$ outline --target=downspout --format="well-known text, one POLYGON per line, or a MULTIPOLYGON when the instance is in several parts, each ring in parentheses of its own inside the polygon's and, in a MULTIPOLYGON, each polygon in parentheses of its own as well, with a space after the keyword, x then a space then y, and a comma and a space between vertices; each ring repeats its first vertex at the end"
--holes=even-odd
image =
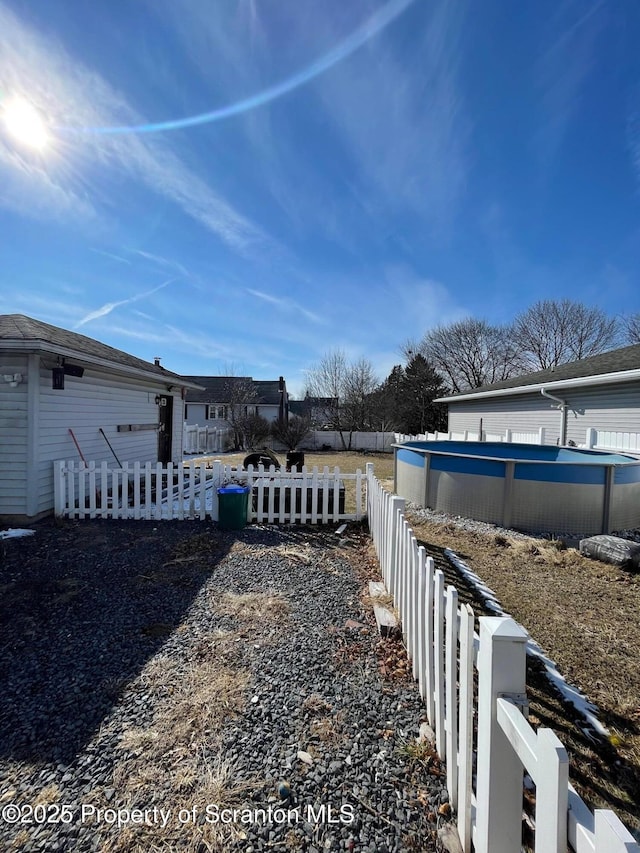
POLYGON ((567 401, 552 395, 543 388, 541 390, 541 395, 554 401, 559 404, 558 407, 561 412, 560 443, 561 447, 566 445, 567 419, 567 401))

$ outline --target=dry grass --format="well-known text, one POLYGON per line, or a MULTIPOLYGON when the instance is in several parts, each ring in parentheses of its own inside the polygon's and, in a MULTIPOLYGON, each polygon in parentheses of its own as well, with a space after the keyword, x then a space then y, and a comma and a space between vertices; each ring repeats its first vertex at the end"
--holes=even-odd
POLYGON ((40 805, 50 805, 59 802, 61 795, 60 789, 57 784, 49 784, 40 791, 33 802, 33 806, 40 805))
MULTIPOLYGON (((532 675, 530 693, 532 712, 542 723, 555 729, 571 753, 573 780, 593 807, 611 807, 631 826, 640 826, 640 804, 635 793, 640 786, 640 634, 636 627, 640 603, 640 575, 631 575, 615 567, 582 557, 579 552, 558 541, 512 539, 501 533, 491 535, 467 532, 449 524, 445 525, 409 518, 417 537, 435 554, 444 547, 453 549, 495 593, 504 610, 519 621, 557 664, 559 671, 600 708, 600 717, 612 734, 611 743, 591 743, 580 730, 581 720, 554 695, 541 676, 532 675)), ((473 594, 459 577, 451 577, 468 601, 473 594)), ((472 602, 477 613, 482 613, 477 601, 472 602)))
POLYGON ((331 712, 332 708, 331 704, 324 699, 323 697, 316 693, 312 693, 305 698, 302 704, 302 709, 308 714, 314 716, 320 716, 331 712))
POLYGON ((315 738, 328 745, 336 746, 344 740, 343 721, 344 717, 341 711, 336 716, 325 716, 312 720, 310 727, 310 731, 311 737, 315 738))
POLYGON ((249 672, 226 664, 224 656, 220 656, 221 644, 233 644, 234 633, 218 634, 200 640, 195 660, 182 660, 162 655, 157 656, 146 666, 138 681, 149 703, 155 709, 150 726, 123 730, 118 745, 121 756, 115 767, 111 784, 117 790, 117 803, 107 802, 102 791, 95 791, 91 801, 97 805, 124 808, 157 806, 171 809, 173 818, 164 829, 160 825, 129 827, 113 832, 100 826, 96 829, 105 835, 101 849, 110 852, 184 849, 191 850, 204 849, 223 852, 235 830, 232 826, 223 830, 214 824, 179 824, 176 818, 179 810, 214 803, 222 806, 240 806, 247 793, 258 785, 258 780, 239 779, 233 766, 219 757, 217 738, 223 723, 230 717, 241 712, 244 706, 250 681, 249 672))
MULTIPOLYGON (((88 801, 98 806, 119 808, 146 807, 171 808, 172 820, 165 826, 128 826, 118 831, 98 826, 104 853, 123 853, 127 851, 175 850, 223 852, 233 839, 242 838, 242 829, 232 824, 187 821, 181 825, 176 817, 181 809, 203 809, 211 803, 221 807, 242 807, 249 793, 262 785, 262 780, 241 778, 232 764, 222 759, 219 753, 219 733, 228 718, 241 713, 246 704, 251 678, 240 662, 242 655, 237 641, 253 629, 287 618, 290 608, 287 600, 273 591, 237 594, 230 591, 210 598, 216 615, 231 617, 238 623, 238 630, 216 629, 192 642, 187 653, 182 658, 160 653, 149 662, 131 689, 140 690, 154 712, 150 725, 126 729, 121 733, 118 746, 121 757, 114 769, 111 785, 117 792, 117 802, 107 802, 103 790, 94 791, 88 801)), ((209 550, 209 536, 190 537, 176 553, 183 558, 209 550)), ((184 624, 177 629, 189 630, 184 624)))
POLYGON ((277 593, 272 592, 239 594, 227 592, 223 596, 216 609, 221 615, 232 616, 244 621, 258 620, 263 624, 267 619, 276 620, 288 616, 290 611, 290 605, 288 601, 277 593))

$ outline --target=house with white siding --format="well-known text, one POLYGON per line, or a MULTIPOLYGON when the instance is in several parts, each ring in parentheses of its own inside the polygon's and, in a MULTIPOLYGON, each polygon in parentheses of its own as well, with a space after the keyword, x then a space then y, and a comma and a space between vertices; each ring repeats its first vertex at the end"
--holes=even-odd
POLYGON ((442 398, 435 402, 448 403, 448 428, 450 432, 488 435, 505 434, 507 430, 529 433, 544 429, 545 443, 560 445, 575 444, 640 449, 640 343, 601 354, 442 398), (589 435, 605 435, 618 436, 607 440, 607 445, 596 439, 589 442, 589 435))
POLYGON ((208 426, 220 429, 229 428, 232 424, 231 409, 234 407, 236 416, 258 414, 270 422, 288 420, 288 397, 285 380, 281 375, 278 380, 255 380, 250 377, 220 376, 190 376, 185 378, 201 388, 193 387, 188 389, 186 395, 185 420, 188 425, 208 426))
POLYGON ((51 512, 54 505, 53 464, 54 460, 71 459, 110 463, 110 467, 119 467, 118 462, 182 461, 182 433, 184 417, 184 397, 188 388, 198 389, 197 385, 155 363, 148 362, 87 337, 22 315, 0 315, 0 519, 10 523, 36 519, 51 512))

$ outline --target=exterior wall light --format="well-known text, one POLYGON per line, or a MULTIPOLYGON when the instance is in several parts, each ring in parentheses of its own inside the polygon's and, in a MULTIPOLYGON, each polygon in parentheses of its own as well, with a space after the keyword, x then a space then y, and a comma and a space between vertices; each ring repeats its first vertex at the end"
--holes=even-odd
POLYGON ((23 381, 23 376, 19 373, 14 374, 4 374, 3 377, 4 381, 9 384, 10 387, 15 388, 23 381))

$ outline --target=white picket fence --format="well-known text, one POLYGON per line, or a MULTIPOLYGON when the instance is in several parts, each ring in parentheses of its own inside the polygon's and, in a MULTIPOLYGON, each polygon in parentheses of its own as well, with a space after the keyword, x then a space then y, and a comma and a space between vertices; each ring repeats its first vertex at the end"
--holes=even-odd
POLYGON ((213 427, 207 425, 203 427, 196 425, 183 424, 183 453, 188 454, 220 453, 224 451, 226 442, 232 430, 226 428, 221 429, 213 427))
POLYGON ((383 578, 400 616, 406 646, 435 737, 437 751, 446 764, 447 787, 452 807, 456 812, 458 833, 464 853, 470 853, 473 841, 475 853, 521 853, 523 772, 527 772, 536 784, 535 853, 565 853, 568 844, 575 853, 640 853, 639 846, 612 810, 590 811, 568 781, 568 757, 564 746, 550 729, 533 730, 526 718, 526 632, 512 619, 505 617, 479 617, 479 636, 474 630, 474 613, 469 605, 459 605, 457 589, 450 584, 445 590, 445 577, 418 543, 404 515, 404 500, 385 491, 373 474, 373 465, 367 464, 367 509, 371 535, 380 563, 383 578), (474 672, 477 668, 477 706, 474 700, 474 672), (474 739, 474 713, 477 717, 477 735, 474 739))
POLYGON ((154 520, 173 519, 210 519, 217 521, 219 517, 219 503, 218 488, 231 482, 247 486, 251 489, 248 514, 248 522, 319 524, 362 519, 366 505, 366 478, 362 471, 347 473, 327 467, 286 471, 273 467, 233 467, 217 461, 208 464, 191 462, 183 464, 125 463, 119 468, 110 468, 106 462, 99 463, 63 460, 54 462, 54 509, 56 516, 75 518, 109 518, 154 520))
POLYGON ((440 432, 411 435, 400 433, 395 433, 394 438, 396 445, 410 441, 474 441, 543 444, 545 443, 545 428, 542 427, 535 431, 519 431, 507 429, 502 433, 491 433, 484 431, 480 434, 469 431, 458 431, 440 432))

